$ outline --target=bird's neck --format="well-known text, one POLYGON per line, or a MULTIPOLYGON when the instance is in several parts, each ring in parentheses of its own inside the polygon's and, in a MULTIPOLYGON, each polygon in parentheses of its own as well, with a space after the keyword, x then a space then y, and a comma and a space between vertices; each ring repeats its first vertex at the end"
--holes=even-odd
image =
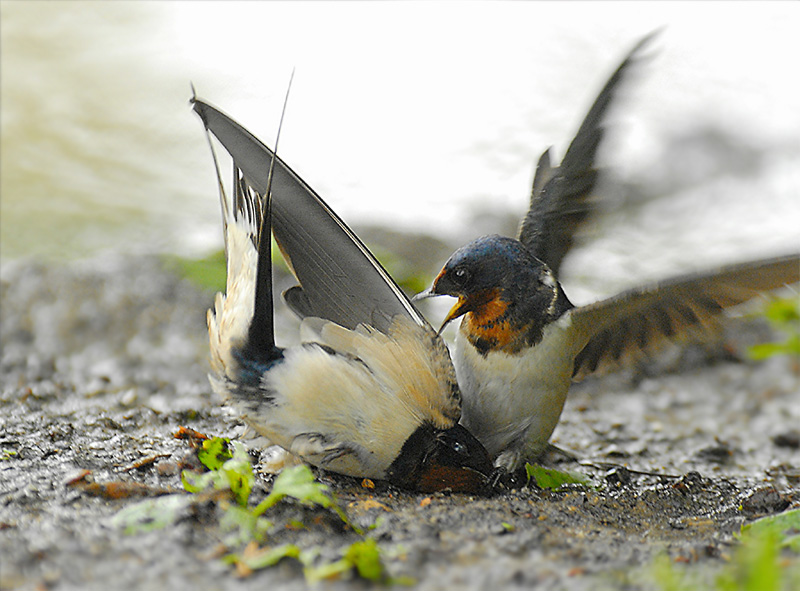
POLYGON ((544 328, 573 306, 557 286, 553 292, 545 297, 510 297, 499 290, 488 293, 465 315, 460 328, 461 332, 480 354, 485 356, 491 351, 500 351, 513 355, 518 354, 528 347, 536 345, 542 339, 544 328))
POLYGON ((478 304, 464 316, 460 329, 469 342, 484 356, 491 351, 501 351, 511 354, 516 354, 527 345, 526 327, 524 322, 519 322, 518 307, 514 302, 504 298, 499 290, 493 290, 493 292, 480 299, 478 304))

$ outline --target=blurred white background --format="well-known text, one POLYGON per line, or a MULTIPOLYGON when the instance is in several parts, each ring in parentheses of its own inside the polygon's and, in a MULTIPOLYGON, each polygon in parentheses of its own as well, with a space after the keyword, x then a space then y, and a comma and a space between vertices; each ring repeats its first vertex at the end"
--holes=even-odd
POLYGON ((551 144, 560 158, 600 87, 636 40, 663 26, 646 63, 621 95, 601 160, 623 184, 639 186, 650 199, 603 224, 595 242, 570 260, 568 270, 589 292, 610 292, 637 279, 800 249, 800 85, 796 71, 800 48, 798 3, 669 2, 383 3, 293 2, 29 2, 5 0, 0 5, 2 141, 0 243, 2 257, 76 258, 106 252, 174 252, 199 255, 221 246, 215 178, 201 124, 188 105, 191 81, 201 96, 227 112, 267 143, 272 145, 290 72, 297 68, 279 148, 282 157, 352 225, 375 223, 432 233, 460 242, 497 228, 474 220, 476 210, 523 215, 536 159, 551 144))

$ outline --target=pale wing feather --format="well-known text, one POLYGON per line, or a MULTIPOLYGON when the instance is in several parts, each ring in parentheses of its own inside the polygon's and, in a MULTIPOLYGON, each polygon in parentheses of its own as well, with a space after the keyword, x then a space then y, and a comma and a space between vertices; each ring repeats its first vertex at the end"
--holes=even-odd
POLYGON ((416 325, 403 317, 396 317, 390 327, 389 336, 363 325, 352 331, 333 323, 324 324, 321 331, 321 342, 339 351, 345 352, 357 358, 367 366, 380 383, 389 384, 406 410, 422 422, 429 422, 440 428, 449 428, 457 422, 460 416, 460 402, 454 370, 446 347, 433 331, 416 325))
POLYGON ((263 388, 282 394, 268 413, 260 413, 253 426, 271 440, 314 464, 322 464, 326 453, 324 448, 315 453, 308 443, 310 436, 318 435, 330 449, 343 448, 351 451, 327 466, 332 470, 356 476, 366 475, 381 478, 399 453, 404 442, 417 427, 416 417, 399 411, 390 414, 393 420, 386 420, 397 401, 389 388, 374 377, 367 367, 353 359, 342 355, 333 355, 319 347, 303 346, 287 349, 283 362, 265 375, 263 388))

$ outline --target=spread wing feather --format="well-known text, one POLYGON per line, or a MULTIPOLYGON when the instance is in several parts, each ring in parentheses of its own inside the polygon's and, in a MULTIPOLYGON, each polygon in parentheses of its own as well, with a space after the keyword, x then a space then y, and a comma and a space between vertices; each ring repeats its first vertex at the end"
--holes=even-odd
POLYGON ((572 329, 582 336, 578 343, 582 348, 575 360, 574 375, 577 379, 621 362, 641 351, 651 350, 660 343, 693 328, 707 330, 715 328, 722 310, 744 303, 766 291, 797 283, 800 279, 800 253, 782 257, 728 266, 708 272, 683 276, 629 290, 611 298, 572 310, 572 329))
POLYGON ((598 148, 604 136, 604 118, 621 82, 637 59, 642 48, 656 35, 651 34, 637 43, 604 86, 585 118, 559 166, 553 168, 549 149, 540 156, 533 183, 529 209, 521 225, 518 238, 535 256, 546 263, 557 276, 562 261, 573 244, 575 232, 596 209, 590 200, 598 178, 598 172, 595 168, 595 160, 598 148))
MULTIPOLYGON (((418 325, 428 327, 428 323, 356 235, 296 173, 277 156, 272 181, 272 220, 275 239, 302 287, 303 314, 312 313, 352 329, 364 322, 383 332, 388 332, 393 317, 403 315, 418 325)), ((209 129, 230 153, 236 166, 243 172, 244 182, 258 193, 265 194, 273 151, 231 118, 202 100, 194 98, 194 108, 209 129)))

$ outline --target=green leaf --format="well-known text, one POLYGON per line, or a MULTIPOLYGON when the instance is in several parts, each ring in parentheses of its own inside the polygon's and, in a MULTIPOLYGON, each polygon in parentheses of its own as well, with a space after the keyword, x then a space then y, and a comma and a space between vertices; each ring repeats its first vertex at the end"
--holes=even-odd
POLYGON ((363 534, 363 531, 351 522, 344 511, 328 493, 328 487, 316 481, 308 465, 300 465, 284 469, 277 477, 269 494, 252 512, 256 515, 260 515, 286 497, 292 497, 303 503, 319 506, 333 510, 345 524, 359 534, 363 534))
POLYGON ((190 493, 198 493, 205 490, 218 481, 221 481, 220 476, 217 472, 208 472, 199 474, 195 472, 187 470, 182 470, 181 477, 182 484, 185 490, 190 493))
POLYGON ((751 358, 757 361, 763 360, 778 355, 800 355, 800 336, 796 335, 790 335, 784 342, 764 343, 760 343, 753 345, 748 348, 748 353, 751 358))
POLYGON ((652 578, 657 582, 659 591, 688 591, 696 589, 696 587, 688 583, 683 571, 678 568, 671 560, 667 554, 663 553, 658 555, 655 559, 652 566, 652 578))
POLYGON ((800 552, 800 508, 782 513, 765 517, 743 526, 739 536, 740 542, 730 564, 717 580, 717 590, 722 591, 779 591, 797 587, 791 583, 797 581, 798 569, 792 569, 781 557, 781 550, 787 548, 800 552))
POLYGON ((230 448, 230 442, 227 438, 215 437, 204 441, 201 448, 198 452, 198 458, 203 465, 210 470, 216 470, 222 467, 225 462, 233 457, 230 448))
POLYGON ((764 315, 775 327, 782 328, 792 323, 800 322, 800 298, 794 297, 790 298, 775 298, 768 303, 764 315))
POLYGON ((800 529, 800 509, 796 509, 769 516, 757 520, 743 526, 741 530, 741 537, 743 540, 750 536, 755 536, 768 533, 777 535, 782 546, 788 541, 795 545, 800 529))
POLYGON ((353 564, 361 577, 368 580, 377 581, 384 579, 386 575, 385 568, 381 559, 380 551, 375 540, 370 538, 365 540, 353 543, 346 552, 344 558, 353 564))
POLYGON ((768 302, 763 312, 764 316, 775 329, 785 335, 784 341, 757 344, 748 348, 748 355, 755 360, 763 360, 778 355, 791 355, 800 356, 800 298, 793 297, 775 298, 768 302))
MULTIPOLYGON (((176 256, 167 256, 163 259, 166 267, 175 273, 199 286, 210 290, 223 292, 226 288, 227 265, 224 250, 218 250, 203 258, 195 259, 176 256)), ((272 252, 272 258, 273 268, 289 273, 289 269, 279 251, 273 237, 272 252)))
POLYGON ((254 510, 254 514, 260 515, 283 499, 288 496, 309 504, 316 504, 326 508, 334 505, 333 501, 327 494, 328 487, 315 481, 313 474, 307 465, 300 465, 292 467, 285 468, 277 477, 269 494, 254 510))
POLYGON ((782 548, 791 547, 800 525, 800 510, 795 510, 763 518, 744 526, 739 536, 740 542, 736 547, 730 561, 726 563, 712 585, 703 583, 687 575, 693 572, 674 565, 666 554, 658 557, 653 564, 651 576, 657 589, 665 591, 785 591, 798 588, 798 569, 786 560, 787 554, 781 554, 782 548))
POLYGON ((330 579, 341 575, 352 570, 352 565, 343 558, 337 561, 317 566, 306 566, 304 569, 304 575, 307 581, 312 584, 316 583, 322 580, 330 579))
POLYGON ((501 525, 505 531, 510 532, 514 532, 515 530, 515 526, 507 522, 501 522, 501 525))
MULTIPOLYGON (((219 468, 206 473, 198 474, 187 470, 183 471, 181 475, 183 486, 188 492, 197 493, 212 487, 217 490, 231 490, 237 503, 242 506, 246 506, 255 479, 249 457, 242 443, 232 442, 233 453, 231 458, 223 462, 219 468)), ((208 451, 206 459, 210 464, 214 465, 220 456, 212 449, 208 451)))
POLYGON ((244 556, 241 554, 234 554, 226 561, 231 562, 240 562, 252 570, 257 570, 273 566, 281 560, 285 558, 300 559, 301 551, 297 545, 291 544, 286 544, 273 548, 265 549, 253 555, 244 556))
POLYGON ((235 499, 239 505, 246 507, 255 478, 249 456, 244 446, 240 443, 234 441, 233 446, 233 456, 222 465, 220 471, 224 473, 235 499))
POLYGON ((367 580, 379 582, 384 582, 388 579, 385 567, 382 561, 379 547, 374 539, 367 539, 354 543, 346 549, 344 555, 340 560, 315 567, 306 567, 305 572, 306 579, 312 584, 321 580, 333 578, 348 572, 355 570, 360 577, 367 580))
POLYGON ((181 494, 174 494, 146 500, 126 507, 114 515, 111 521, 113 527, 124 529, 124 534, 132 534, 143 533, 163 528, 177 521, 186 515, 186 509, 194 503, 194 498, 190 496, 181 494))
POLYGON ((527 476, 529 482, 533 479, 538 487, 544 489, 557 489, 566 484, 576 484, 588 487, 592 486, 591 481, 585 476, 581 474, 564 472, 527 463, 525 467, 527 476))
POLYGON ((269 529, 273 527, 273 523, 263 517, 253 515, 251 511, 246 508, 235 505, 230 505, 224 512, 220 524, 220 529, 229 534, 224 538, 224 542, 228 547, 233 547, 247 544, 251 541, 263 542, 269 529))
POLYGON ((764 530, 755 534, 746 536, 735 554, 730 572, 726 573, 729 580, 735 581, 735 588, 745 591, 781 591, 781 583, 782 573, 778 563, 779 551, 779 535, 773 530, 764 530))

